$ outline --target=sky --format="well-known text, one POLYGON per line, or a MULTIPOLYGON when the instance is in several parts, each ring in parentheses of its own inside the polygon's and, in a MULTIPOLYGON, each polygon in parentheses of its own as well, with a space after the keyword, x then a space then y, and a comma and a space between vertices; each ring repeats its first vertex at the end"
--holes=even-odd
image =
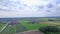
POLYGON ((60 0, 0 0, 0 18, 13 17, 49 17, 60 16, 60 0))

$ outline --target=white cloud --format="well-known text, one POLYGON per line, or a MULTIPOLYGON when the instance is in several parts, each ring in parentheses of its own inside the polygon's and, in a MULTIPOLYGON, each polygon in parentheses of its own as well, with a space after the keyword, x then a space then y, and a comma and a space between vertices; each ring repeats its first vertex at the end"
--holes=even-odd
MULTIPOLYGON (((0 2, 0 9, 4 9, 5 10, 0 10, 0 17, 40 17, 53 16, 60 16, 59 13, 60 15, 60 9, 59 11, 60 7, 60 4, 56 5, 55 1, 53 0, 10 0, 8 1, 8 0, 7 1, 4 1, 4 4, 2 4, 0 2), (49 3, 53 4, 53 7, 49 8, 47 8, 47 4, 49 4, 49 3), (6 10, 12 10, 10 11, 4 11, 6 10), (8 6, 2 6, 5 5, 5 4, 8 6), (6 3, 7 3, 8 3, 7 5, 6 3), (20 3, 19 4, 19 2, 20 2, 20 3), (39 6, 40 6, 40 7, 39 8, 39 6), (42 7, 44 8, 41 8, 42 7), (47 10, 49 11, 46 11, 47 10), (11 3, 10 2, 9 4, 10 1, 11 3)), ((3 3, 3 2, 2 2, 2 3, 3 3)))

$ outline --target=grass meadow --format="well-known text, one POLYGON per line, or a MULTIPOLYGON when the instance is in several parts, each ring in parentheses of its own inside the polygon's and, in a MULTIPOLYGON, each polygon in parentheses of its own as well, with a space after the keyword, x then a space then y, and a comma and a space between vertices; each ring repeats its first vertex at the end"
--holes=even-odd
POLYGON ((14 33, 24 32, 24 31, 28 31, 28 30, 35 30, 39 28, 41 28, 46 26, 55 26, 55 25, 60 25, 60 18, 34 18, 32 19, 32 18, 28 18, 29 19, 25 18, 25 19, 18 19, 17 21, 19 22, 19 24, 9 25, 9 24, 7 25, 8 22, 5 23, 0 23, 0 34, 14 34, 14 33), (6 26, 6 27, 5 26, 6 26), (5 28, 4 27, 5 27, 5 28))

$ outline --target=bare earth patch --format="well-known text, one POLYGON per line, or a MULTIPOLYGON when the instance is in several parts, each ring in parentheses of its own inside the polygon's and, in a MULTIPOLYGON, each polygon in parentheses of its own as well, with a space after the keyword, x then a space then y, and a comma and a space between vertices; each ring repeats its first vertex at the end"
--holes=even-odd
POLYGON ((32 31, 27 31, 19 33, 15 33, 18 34, 45 34, 37 30, 30 30, 32 31))

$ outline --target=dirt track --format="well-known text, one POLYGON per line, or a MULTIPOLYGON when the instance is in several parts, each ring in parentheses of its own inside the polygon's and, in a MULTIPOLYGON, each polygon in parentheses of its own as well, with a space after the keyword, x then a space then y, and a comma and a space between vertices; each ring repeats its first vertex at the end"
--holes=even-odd
POLYGON ((16 34, 43 34, 43 33, 37 30, 30 30, 32 31, 27 31, 19 33, 16 34))

